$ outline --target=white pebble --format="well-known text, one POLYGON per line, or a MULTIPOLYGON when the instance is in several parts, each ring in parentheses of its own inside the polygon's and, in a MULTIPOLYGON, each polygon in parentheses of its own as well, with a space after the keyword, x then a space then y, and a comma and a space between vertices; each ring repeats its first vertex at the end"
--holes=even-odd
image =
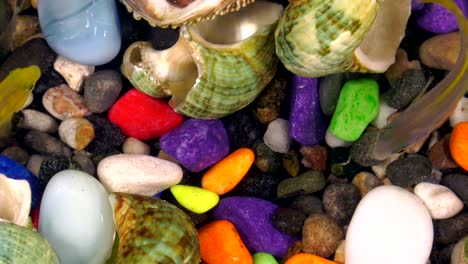
POLYGON ((459 123, 464 122, 468 122, 468 98, 464 97, 462 97, 458 103, 455 109, 449 117, 450 124, 453 128, 454 127, 459 123))
POLYGON ((376 127, 380 129, 384 128, 388 123, 388 118, 393 114, 399 110, 391 107, 390 107, 382 97, 380 97, 379 102, 379 110, 378 114, 374 120, 373 119, 372 124, 376 127))
POLYGON ((346 147, 351 146, 353 142, 349 141, 346 141, 337 137, 331 133, 330 133, 328 129, 327 130, 325 136, 325 141, 328 146, 332 148, 342 147, 346 147))
POLYGON ((62 121, 60 125, 58 130, 60 138, 62 141, 72 148, 78 150, 82 150, 94 139, 95 133, 93 124, 85 118, 69 118, 63 121, 62 121))
POLYGON ((346 237, 345 254, 346 264, 425 264, 429 258, 432 247, 433 239, 433 226, 431 217, 427 209, 417 196, 403 188, 395 186, 380 186, 370 191, 360 202, 356 209, 348 228, 346 237))
POLYGON ((171 162, 147 155, 125 154, 118 154, 102 159, 98 165, 97 170, 97 174, 101 182, 109 192, 120 192, 152 196, 172 186, 177 184, 182 180, 183 172, 181 168, 176 164, 171 162))
POLYGON ((423 182, 416 185, 414 189, 414 194, 418 196, 421 199, 428 209, 433 219, 444 219, 452 217, 459 213, 463 208, 463 202, 448 188, 442 185, 435 184, 426 182, 423 182))
POLYGON ((21 111, 22 113, 22 117, 18 123, 18 127, 31 130, 35 130, 44 132, 49 133, 53 133, 57 132, 58 125, 56 120, 51 116, 41 112, 34 110, 30 109, 26 109, 21 111))
POLYGON ((291 140, 289 137, 288 132, 289 122, 284 119, 278 118, 269 123, 269 124, 263 138, 264 143, 272 150, 276 152, 282 153, 286 153, 289 151, 291 140))
POLYGON ((58 56, 54 63, 53 67, 65 80, 70 87, 77 92, 81 92, 85 78, 92 74, 94 71, 95 67, 90 65, 83 65, 70 60, 62 56, 58 56))
POLYGON ((122 150, 124 154, 136 154, 149 155, 150 153, 150 146, 142 141, 138 139, 131 137, 129 137, 124 140, 122 147, 122 150))

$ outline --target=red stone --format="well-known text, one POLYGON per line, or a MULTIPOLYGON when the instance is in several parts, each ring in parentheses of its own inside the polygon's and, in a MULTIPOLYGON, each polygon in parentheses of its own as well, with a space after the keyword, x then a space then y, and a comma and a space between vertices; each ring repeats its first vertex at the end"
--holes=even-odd
POLYGON ((109 120, 119 126, 123 133, 127 136, 136 138, 142 140, 146 140, 159 137, 180 125, 183 121, 183 116, 175 112, 171 106, 165 101, 151 97, 135 89, 132 89, 119 99, 111 108, 108 114, 109 120))
POLYGON ((31 215, 32 222, 33 224, 37 231, 38 229, 39 231, 39 218, 40 210, 40 206, 38 206, 38 207, 32 210, 31 215))

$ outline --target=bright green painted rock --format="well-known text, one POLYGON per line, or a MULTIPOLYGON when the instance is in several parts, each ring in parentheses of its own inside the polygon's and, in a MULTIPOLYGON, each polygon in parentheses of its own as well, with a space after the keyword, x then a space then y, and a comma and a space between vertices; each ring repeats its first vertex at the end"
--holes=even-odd
POLYGON ((351 80, 346 82, 340 94, 335 112, 328 131, 337 137, 346 141, 353 141, 357 140, 371 121, 377 116, 379 107, 379 88, 377 82, 372 79, 365 78, 363 79, 351 80))
POLYGON ((192 212, 200 214, 206 212, 216 206, 219 201, 219 197, 216 193, 200 188, 191 186, 183 185, 175 185, 170 188, 170 190, 178 202, 184 207, 192 212))
POLYGON ((268 253, 261 252, 253 254, 253 258, 254 264, 278 264, 278 263, 274 257, 270 254, 268 253))

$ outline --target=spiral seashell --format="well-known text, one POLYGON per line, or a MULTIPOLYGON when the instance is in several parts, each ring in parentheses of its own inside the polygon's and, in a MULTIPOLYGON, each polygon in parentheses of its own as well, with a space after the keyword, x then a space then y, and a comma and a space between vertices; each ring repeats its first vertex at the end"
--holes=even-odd
POLYGON ((191 24, 202 21, 212 19, 230 12, 237 11, 241 8, 253 3, 256 0, 120 0, 126 6, 128 11, 133 13, 134 18, 138 20, 144 18, 152 26, 166 27, 170 26, 174 28, 186 24, 191 24))
POLYGON ((317 77, 345 71, 362 72, 383 72, 395 61, 396 51, 403 37, 411 10, 411 0, 292 0, 286 9, 275 32, 276 50, 278 56, 288 70, 298 75, 306 77, 317 77))
POLYGON ((31 263, 40 264, 60 264, 59 260, 56 254, 48 242, 37 233, 25 227, 20 226, 13 223, 5 222, 0 222, 0 263, 31 264, 31 263))
POLYGON ((186 264, 198 264, 200 260, 199 243, 196 229, 187 215, 175 206, 157 198, 131 194, 115 193, 110 195, 110 199, 114 209, 114 217, 119 238, 118 252, 115 263, 163 263, 186 264))
POLYGON ((170 103, 176 111, 191 117, 207 119, 218 118, 232 113, 244 107, 253 101, 273 77, 276 70, 277 60, 275 52, 273 32, 282 13, 282 5, 264 1, 258 1, 234 13, 231 13, 213 20, 201 22, 194 25, 181 27, 179 41, 172 47, 163 51, 154 50, 148 42, 137 42, 133 44, 126 50, 121 70, 136 88, 154 97, 163 97, 172 96, 170 103))
POLYGON ((4 175, 0 173, 0 221, 4 220, 12 222, 18 225, 25 226, 28 224, 28 217, 30 212, 31 204, 31 189, 29 183, 25 180, 19 180, 11 179, 4 175))

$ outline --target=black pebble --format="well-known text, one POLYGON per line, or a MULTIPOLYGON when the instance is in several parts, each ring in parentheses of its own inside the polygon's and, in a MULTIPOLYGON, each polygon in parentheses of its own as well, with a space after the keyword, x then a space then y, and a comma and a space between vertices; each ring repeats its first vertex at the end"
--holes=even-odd
POLYGON ((373 150, 380 133, 378 129, 369 128, 365 131, 358 140, 353 143, 350 150, 350 155, 352 160, 356 163, 362 166, 369 167, 377 164, 381 161, 375 158, 374 155, 373 150))
POLYGON ((256 169, 251 169, 247 174, 240 182, 232 192, 237 195, 246 196, 250 196, 264 199, 269 200, 274 200, 276 197, 276 190, 279 183, 279 179, 275 174, 269 173, 261 172, 256 169))
POLYGON ((41 165, 38 176, 40 184, 45 187, 52 177, 57 173, 64 170, 70 169, 81 170, 80 165, 69 156, 59 155, 54 156, 49 156, 44 159, 41 165))
POLYGON ((260 137, 260 131, 259 124, 253 116, 250 111, 244 109, 236 112, 223 120, 225 124, 227 130, 230 143, 233 150, 244 147, 248 148, 252 146, 255 141, 260 137))
POLYGON ((389 164, 386 170, 386 174, 392 183, 393 184, 401 187, 405 187, 417 184, 421 182, 430 181, 432 177, 432 165, 430 161, 426 157, 419 155, 413 155, 403 158, 399 159, 389 164))
POLYGON ((292 202, 290 206, 292 208, 299 210, 305 214, 307 215, 316 214, 321 214, 323 213, 322 202, 320 199, 312 195, 300 195, 295 198, 292 202))
POLYGON ((301 233, 303 224, 307 216, 305 214, 298 210, 290 208, 278 208, 271 217, 271 222, 275 228, 284 233, 292 235, 298 235, 301 233))
POLYGON ((459 215, 448 219, 444 219, 435 221, 435 232, 434 237, 437 242, 444 244, 448 244, 457 242, 467 234, 468 234, 468 213, 464 213, 459 215))
POLYGON ((397 80, 393 88, 386 92, 383 96, 384 99, 387 103, 390 106, 397 109, 401 109, 405 107, 413 101, 416 96, 420 93, 426 84, 426 80, 424 75, 421 70, 409 70, 404 72, 402 76, 397 80))
POLYGON ((94 125, 95 137, 91 143, 85 148, 85 150, 94 154, 100 154, 110 152, 116 150, 124 141, 125 137, 118 126, 112 123, 108 120, 94 115, 84 117, 88 120, 94 125))
POLYGON ((453 191, 465 204, 466 205, 468 205, 468 175, 460 174, 451 174, 444 176, 442 179, 441 184, 447 187, 453 191))
POLYGON ((332 217, 339 223, 343 225, 349 223, 359 202, 361 198, 360 192, 358 188, 351 184, 332 184, 325 189, 323 196, 323 206, 326 213, 332 217))

